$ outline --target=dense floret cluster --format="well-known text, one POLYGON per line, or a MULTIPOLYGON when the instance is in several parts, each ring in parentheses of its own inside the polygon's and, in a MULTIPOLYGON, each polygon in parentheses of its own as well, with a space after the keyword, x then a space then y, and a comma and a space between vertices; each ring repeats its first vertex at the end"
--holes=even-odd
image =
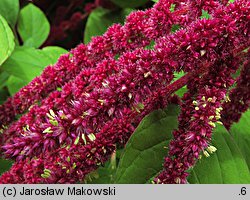
POLYGON ((156 183, 187 183, 187 170, 194 166, 202 153, 207 156, 216 150, 211 144, 212 131, 217 123, 222 123, 227 127, 239 119, 242 112, 246 111, 250 104, 249 89, 249 50, 245 50, 250 46, 250 2, 246 0, 239 0, 229 4, 224 1, 160 0, 153 8, 143 11, 135 11, 128 16, 124 25, 116 24, 110 27, 104 35, 96 37, 87 45, 80 45, 67 54, 62 56, 54 66, 48 66, 41 75, 0 106, 0 123, 2 134, 1 148, 4 157, 16 160, 11 169, 0 177, 0 183, 74 183, 83 181, 87 174, 91 172, 107 161, 115 150, 117 144, 124 145, 144 117, 155 109, 163 108, 171 102, 179 102, 181 110, 178 129, 173 132, 173 139, 169 145, 169 153, 165 159, 164 168, 154 181, 156 183), (173 94, 178 90, 187 84, 188 90, 181 99, 173 94), (173 82, 175 73, 183 71, 187 73, 181 78, 173 82), (209 13, 210 19, 200 18, 204 10, 209 13), (242 68, 241 73, 238 78, 234 78, 234 74, 242 68), (176 24, 181 28, 175 32, 171 31, 176 24), (23 114, 17 121, 16 116, 21 114, 23 114), (231 90, 231 86, 236 83, 236 87, 231 90))

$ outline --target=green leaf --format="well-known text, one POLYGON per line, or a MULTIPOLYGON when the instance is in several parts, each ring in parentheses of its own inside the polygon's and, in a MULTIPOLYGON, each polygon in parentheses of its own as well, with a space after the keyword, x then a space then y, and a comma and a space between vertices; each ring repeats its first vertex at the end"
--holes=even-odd
POLYGON ((176 4, 175 6, 175 4, 171 4, 170 9, 171 12, 174 12, 176 4))
POLYGON ((67 53, 67 50, 64 49, 60 47, 54 46, 50 46, 46 47, 42 49, 42 53, 43 53, 49 58, 51 62, 48 64, 55 64, 60 56, 63 54, 67 53))
POLYGON ((101 35, 106 31, 108 27, 115 23, 120 23, 124 22, 125 18, 132 10, 130 9, 112 11, 99 7, 92 11, 88 18, 86 25, 84 36, 84 42, 87 43, 91 40, 91 37, 99 35, 101 35))
POLYGON ((250 177, 249 170, 246 163, 245 159, 242 154, 237 144, 227 130, 222 126, 218 125, 214 131, 213 136, 212 144, 217 148, 217 151, 208 157, 208 158, 204 156, 201 158, 193 169, 188 179, 190 183, 216 184, 220 184, 224 183, 229 184, 235 184, 250 183, 250 177))
POLYGON ((9 74, 7 72, 3 71, 4 72, 0 72, 0 89, 1 89, 5 86, 7 81, 9 77, 9 74))
POLYGON ((250 169, 250 155, 249 157, 250 151, 250 110, 248 110, 242 115, 240 120, 238 123, 234 123, 230 129, 230 131, 229 131, 234 138, 240 149, 242 153, 245 158, 249 169, 250 169))
POLYGON ((177 31, 181 28, 181 26, 177 24, 173 24, 171 28, 171 33, 173 33, 177 31))
POLYGON ((153 49, 155 45, 155 41, 152 40, 149 45, 145 46, 145 49, 149 49, 149 50, 153 49))
POLYGON ((182 98, 184 94, 188 91, 186 86, 185 86, 181 88, 175 92, 175 94, 182 98))
POLYGON ((108 184, 112 183, 112 174, 109 166, 110 164, 111 163, 107 162, 104 167, 99 167, 98 170, 91 173, 86 176, 85 181, 86 184, 108 184))
POLYGON ((85 178, 85 182, 89 184, 109 184, 113 183, 116 170, 116 152, 114 152, 111 156, 111 160, 105 163, 105 166, 99 167, 98 170, 95 171, 91 173, 85 178))
MULTIPOLYGON (((28 47, 16 47, 16 48, 10 58, 3 64, 2 68, 6 74, 11 74, 6 84, 11 95, 14 95, 21 88, 26 85, 36 76, 40 75, 45 66, 50 65, 55 63, 61 54, 68 52, 62 48, 58 47, 46 47, 41 50, 28 47)), ((1 81, 1 74, 0 79, 1 81)))
POLYGON ((9 94, 6 88, 2 88, 1 90, 0 88, 0 105, 4 103, 8 97, 9 95, 9 94))
POLYGON ((210 19, 211 17, 207 11, 203 10, 202 11, 202 16, 199 18, 204 19, 210 19))
POLYGON ((143 5, 147 2, 149 1, 147 0, 135 0, 137 1, 133 0, 111 0, 112 2, 120 7, 125 8, 133 8, 138 7, 143 5))
MULTIPOLYGON (((180 97, 183 97, 184 93, 188 92, 187 91, 187 87, 185 86, 181 88, 174 93, 180 97)), ((178 73, 174 73, 175 78, 174 79, 175 82, 177 80, 186 74, 184 71, 182 71, 178 73)))
MULTIPOLYGON (((172 136, 171 133, 177 126, 177 106, 171 105, 167 111, 156 111, 145 117, 134 133, 131 137, 127 144, 118 166, 115 181, 115 183, 147 183, 151 180, 162 170, 163 158, 168 152, 162 147, 167 146, 172 136)), ((189 183, 212 183, 217 184, 222 183, 235 184, 250 183, 250 176, 248 167, 246 161, 233 137, 229 133, 223 126, 218 125, 213 134, 212 145, 216 147, 217 151, 212 154, 208 158, 204 156, 198 161, 196 166, 191 170, 191 174, 188 178, 189 183)), ((243 144, 244 137, 240 137, 241 133, 238 132, 239 136, 238 137, 242 139, 240 144, 246 153, 249 152, 249 146, 243 144)), ((241 123, 245 123, 245 127, 242 129, 242 133, 250 125, 243 121, 249 118, 248 113, 243 118, 241 123)))
POLYGON ((40 75, 45 66, 46 66, 51 63, 51 60, 43 53, 40 52, 43 50, 38 50, 33 48, 27 47, 16 47, 13 53, 5 63, 1 66, 3 70, 12 75, 16 76, 16 77, 21 79, 26 82, 27 82, 31 81, 34 77, 40 75))
POLYGON ((30 3, 21 10, 17 25, 18 31, 24 44, 24 46, 34 47, 36 48, 40 47, 47 38, 49 34, 50 28, 49 22, 48 21, 45 15, 39 8, 34 5, 30 3))
POLYGON ((19 0, 0 0, 0 15, 2 15, 6 20, 12 28, 14 28, 16 23, 19 11, 19 0))
POLYGON ((125 149, 118 166, 115 181, 115 183, 145 183, 162 169, 163 159, 167 154, 167 150, 166 148, 172 136, 173 129, 177 128, 177 116, 179 111, 178 106, 174 105, 169 105, 166 110, 158 110, 153 112, 144 118, 131 137, 126 145, 125 149))
POLYGON ((4 61, 9 57, 14 49, 15 45, 15 39, 13 34, 5 19, 0 15, 0 67, 4 61))
POLYGON ((183 71, 179 71, 181 72, 175 72, 174 75, 174 81, 175 81, 179 79, 185 75, 186 73, 183 71))
POLYGON ((13 163, 13 161, 7 160, 0 158, 0 175, 6 171, 8 171, 12 165, 13 163))
POLYGON ((8 80, 6 84, 8 88, 9 93, 13 96, 16 92, 17 92, 24 86, 28 84, 29 83, 25 81, 12 75, 11 75, 8 80))

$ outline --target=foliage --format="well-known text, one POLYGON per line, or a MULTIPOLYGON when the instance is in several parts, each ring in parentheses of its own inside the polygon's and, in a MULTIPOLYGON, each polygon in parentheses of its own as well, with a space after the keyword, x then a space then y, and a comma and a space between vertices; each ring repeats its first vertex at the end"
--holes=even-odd
POLYGON ((38 8, 32 4, 29 4, 23 8, 20 12, 20 13, 17 26, 18 31, 22 40, 24 46, 26 46, 38 48, 45 41, 48 36, 49 32, 49 23, 42 11, 38 8))
POLYGON ((115 11, 113 11, 99 7, 92 11, 88 18, 86 25, 84 36, 84 43, 87 43, 91 41, 91 37, 99 35, 101 35, 106 31, 108 27, 115 23, 122 23, 125 19, 125 18, 131 11, 131 9, 127 9, 115 11))
MULTIPOLYGON (((117 169, 113 176, 115 176, 115 180, 107 182, 110 183, 124 183, 128 184, 135 183, 151 183, 156 175, 161 171, 163 158, 167 153, 167 146, 172 138, 171 131, 175 128, 177 128, 178 106, 174 105, 170 105, 164 110, 158 110, 153 112, 144 118, 131 137, 128 141, 119 162, 117 169)), ((250 132, 248 128, 250 110, 244 113, 240 122, 234 124, 230 131, 227 131, 223 126, 219 125, 214 131, 213 144, 218 150, 207 157, 203 154, 195 167, 190 172, 189 183, 196 184, 220 184, 224 183, 229 184, 241 184, 250 182, 249 169, 249 160, 247 154, 249 151, 249 136, 250 132)), ((92 178, 98 180, 101 176, 97 176, 104 169, 99 169, 92 178)))

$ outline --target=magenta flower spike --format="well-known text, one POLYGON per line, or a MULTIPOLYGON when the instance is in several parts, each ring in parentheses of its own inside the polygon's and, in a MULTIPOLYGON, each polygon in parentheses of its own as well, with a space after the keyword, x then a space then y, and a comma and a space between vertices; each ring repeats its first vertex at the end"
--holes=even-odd
POLYGON ((8 99, 3 105, 0 105, 0 127, 9 125, 14 120, 16 115, 24 113, 27 109, 43 99, 51 92, 62 86, 69 81, 75 78, 78 73, 83 69, 96 66, 94 65, 104 59, 114 58, 115 56, 131 50, 149 45, 151 41, 170 32, 172 26, 179 14, 178 12, 172 13, 169 10, 170 4, 175 1, 168 1, 164 0, 155 5, 153 8, 146 11, 134 12, 129 15, 124 26, 117 24, 111 26, 103 36, 94 37, 90 43, 86 45, 81 44, 70 52, 71 53, 62 56, 54 66, 50 66, 45 69, 40 76, 37 77, 30 83, 13 96, 8 99), (153 23, 145 23, 144 20, 149 20, 153 23), (141 35, 141 38, 138 37, 134 38, 135 35, 141 35))
MULTIPOLYGON (((194 1, 199 3, 181 1, 176 4, 178 9, 172 15, 169 10, 170 4, 174 2, 162 0, 151 9, 132 13, 124 26, 114 25, 102 36, 94 38, 88 46, 81 45, 72 51, 73 57, 62 56, 59 61, 69 62, 70 67, 75 66, 79 71, 67 81, 63 80, 62 91, 50 90, 40 104, 32 106, 19 120, 11 124, 3 133, 2 150, 5 157, 14 159, 15 162, 11 169, 0 177, 0 183, 74 183, 78 181, 83 181, 87 174, 95 170, 107 161, 118 145, 124 146, 135 129, 143 118, 155 109, 164 108, 169 102, 179 102, 181 109, 181 113, 178 119, 179 123, 178 130, 173 131, 173 139, 170 143, 168 155, 165 159, 164 168, 154 181, 158 183, 187 183, 188 169, 194 166, 202 153, 206 156, 215 150, 211 145, 211 139, 213 128, 219 123, 224 123, 222 116, 233 116, 229 113, 224 113, 223 107, 234 108, 226 102, 228 89, 235 81, 232 76, 249 55, 242 51, 250 46, 250 4, 249 0, 243 0, 224 6, 217 1, 194 1), (173 93, 186 84, 189 91, 180 100, 173 93), (211 19, 198 19, 203 9, 207 9, 211 14, 211 19), (185 27, 174 33, 169 33, 173 24, 177 22, 185 27), (187 74, 173 83, 174 72, 183 71, 187 74), (153 49, 144 49, 152 40, 156 41, 153 49), (194 13, 186 9, 193 8, 194 13), (120 58, 114 59, 118 53, 120 58)), ((241 93, 245 105, 249 103, 248 93, 244 93, 242 89, 248 85, 248 71, 249 61, 244 63, 244 69, 237 81, 237 87, 229 94, 241 93)), ((242 112, 246 107, 235 109, 242 112)), ((41 96, 35 98, 41 100, 41 96)))
POLYGON ((245 62, 243 66, 243 68, 239 77, 238 77, 236 82, 237 86, 233 89, 230 92, 229 96, 227 100, 223 105, 222 120, 223 124, 229 129, 230 129, 230 127, 234 122, 238 122, 243 112, 244 113, 249 108, 250 104, 250 55, 250 51, 248 51, 248 58, 245 62))

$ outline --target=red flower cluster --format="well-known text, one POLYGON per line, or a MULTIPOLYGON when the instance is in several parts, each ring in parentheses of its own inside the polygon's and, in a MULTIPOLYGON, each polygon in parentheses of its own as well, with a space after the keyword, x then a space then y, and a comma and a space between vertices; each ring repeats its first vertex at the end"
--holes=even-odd
POLYGON ((14 96, 8 99, 6 103, 0 106, 0 126, 4 125, 6 126, 14 120, 16 115, 24 113, 30 106, 44 98, 53 91, 62 86, 76 76, 82 69, 94 67, 99 62, 105 59, 114 59, 115 56, 118 56, 127 51, 130 51, 137 48, 149 45, 151 41, 161 36, 170 32, 172 26, 175 22, 175 19, 181 14, 177 12, 171 14, 168 8, 171 4, 171 0, 157 5, 153 8, 146 11, 142 11, 131 13, 128 17, 124 26, 116 24, 109 28, 107 32, 102 36, 96 37, 87 45, 80 45, 75 49, 74 49, 67 55, 62 56, 54 66, 49 66, 43 71, 42 75, 36 78, 29 84, 23 88, 14 96))
POLYGON ((16 114, 24 112, 28 107, 44 98, 39 105, 33 105, 17 122, 13 122, 3 133, 3 149, 5 157, 14 158, 16 162, 9 171, 3 174, 0 179, 0 183, 73 183, 83 180, 86 175, 108 160, 116 144, 124 145, 143 117, 147 114, 156 109, 165 107, 172 99, 171 94, 184 85, 188 84, 188 91, 182 99, 181 104, 182 111, 179 117, 179 129, 173 132, 174 138, 169 147, 169 155, 165 160, 165 169, 154 181, 158 183, 186 183, 187 170, 194 165, 202 150, 205 155, 214 151, 214 147, 210 146, 212 130, 221 116, 222 105, 226 98, 227 89, 235 82, 231 76, 239 67, 249 54, 241 52, 250 45, 250 17, 250 1, 242 0, 224 7, 217 1, 195 4, 191 1, 173 1, 161 0, 152 9, 135 12, 129 15, 124 26, 114 25, 102 36, 97 37, 87 46, 81 45, 72 51, 72 55, 62 56, 54 68, 49 66, 43 73, 0 108, 0 120, 4 119, 3 114, 10 112, 8 119, 1 123, 8 125, 16 114), (174 77, 174 73, 183 70, 188 73, 178 81, 171 83, 174 77), (199 19, 201 13, 204 8, 211 10, 211 19, 199 19), (174 23, 185 27, 173 34, 169 34, 174 23), (171 13, 169 9, 172 3, 176 3, 176 10, 171 13), (146 47, 155 40, 154 48, 149 51, 146 47), (56 87, 62 86, 62 91, 55 91, 56 87))
POLYGON ((245 62, 241 71, 241 73, 236 82, 237 86, 231 91, 229 96, 229 100, 223 104, 222 120, 224 125, 229 129, 233 122, 237 122, 240 118, 242 113, 243 113, 249 108, 250 104, 250 54, 250 50, 248 50, 248 58, 245 62))

